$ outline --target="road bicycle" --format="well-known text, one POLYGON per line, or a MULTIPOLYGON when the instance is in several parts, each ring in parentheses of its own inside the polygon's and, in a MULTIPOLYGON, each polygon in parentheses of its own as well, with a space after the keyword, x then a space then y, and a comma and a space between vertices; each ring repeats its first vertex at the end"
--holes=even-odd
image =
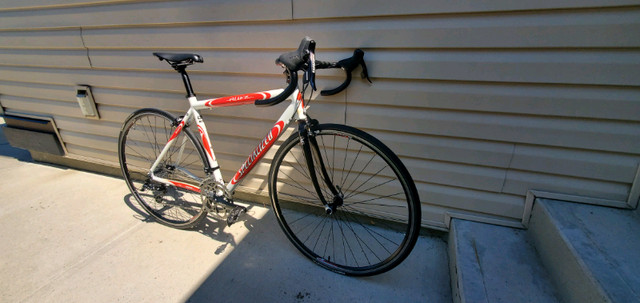
POLYGON ((362 65, 362 77, 370 81, 362 50, 355 50, 353 56, 335 63, 315 60, 315 41, 305 36, 297 50, 283 54, 275 62, 283 68, 287 83, 286 88, 204 100, 197 100, 185 68, 204 61, 200 55, 188 53, 153 53, 159 60, 168 62, 182 77, 190 107, 183 116, 177 117, 158 109, 148 108, 137 110, 126 119, 119 136, 118 154, 123 176, 132 194, 142 207, 158 222, 176 228, 192 228, 204 219, 210 211, 223 212, 229 226, 247 209, 233 202, 233 193, 247 175, 294 121, 298 124, 290 136, 281 143, 272 161, 268 175, 269 197, 278 222, 288 239, 306 256, 322 267, 341 274, 361 276, 378 274, 392 269, 407 257, 415 244, 419 233, 421 216, 420 201, 414 182, 402 162, 388 147, 366 132, 349 126, 336 124, 321 124, 306 113, 315 88, 316 69, 340 68, 346 72, 346 81, 336 88, 321 91, 321 95, 338 94, 350 84, 352 70, 362 65), (291 101, 278 120, 229 181, 225 182, 212 147, 212 142, 199 110, 253 103, 258 106, 273 106, 287 100, 291 101), (305 73, 301 82, 298 78, 298 71, 305 73), (311 87, 309 98, 305 98, 306 90, 311 87))

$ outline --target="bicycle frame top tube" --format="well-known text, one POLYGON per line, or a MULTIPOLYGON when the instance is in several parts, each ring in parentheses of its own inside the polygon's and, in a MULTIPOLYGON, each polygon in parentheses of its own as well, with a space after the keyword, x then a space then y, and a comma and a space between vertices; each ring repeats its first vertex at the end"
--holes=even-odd
MULTIPOLYGON (((284 91, 284 89, 278 89, 274 90, 253 93, 240 95, 230 96, 218 98, 199 101, 193 97, 188 98, 191 106, 192 107, 197 110, 209 108, 221 107, 230 106, 236 106, 241 105, 250 104, 258 100, 262 100, 270 98, 274 96, 278 95, 284 91)), ((291 95, 296 95, 295 92, 291 95)))
MULTIPOLYGON (((192 119, 195 121, 200 135, 201 142, 203 146, 215 180, 221 183, 225 183, 222 175, 212 147, 210 138, 203 120, 197 110, 211 108, 243 105, 252 103, 257 100, 263 100, 282 93, 284 89, 273 90, 253 93, 205 100, 198 100, 193 96, 187 98, 190 104, 190 108, 174 131, 169 140, 152 166, 150 170, 151 178, 158 182, 172 185, 192 191, 199 192, 198 185, 193 184, 189 184, 157 177, 153 173, 167 152, 174 143, 176 138, 184 128, 185 124, 192 119)), ((289 98, 291 102, 273 126, 248 157, 238 170, 232 179, 225 185, 228 191, 232 193, 245 177, 255 166, 284 132, 293 120, 306 119, 302 97, 297 87, 289 98)))

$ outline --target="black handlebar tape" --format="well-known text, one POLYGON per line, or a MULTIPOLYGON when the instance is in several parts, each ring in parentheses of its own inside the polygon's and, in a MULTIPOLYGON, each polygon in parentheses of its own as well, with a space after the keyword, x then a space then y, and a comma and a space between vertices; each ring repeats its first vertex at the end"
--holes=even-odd
POLYGON ((316 69, 325 69, 336 68, 340 68, 340 67, 337 62, 333 62, 321 61, 316 60, 316 69))
POLYGON ((285 100, 294 92, 296 88, 298 83, 297 72, 289 72, 289 84, 282 93, 272 98, 261 100, 257 100, 253 103, 257 106, 270 106, 278 104, 285 100))
POLYGON ((351 72, 349 72, 345 70, 346 76, 346 80, 339 86, 333 89, 322 90, 320 93, 323 96, 328 96, 336 94, 340 92, 346 88, 350 84, 352 76, 351 77, 351 72))
POLYGON ((327 96, 336 94, 347 88, 351 81, 352 77, 351 73, 358 65, 362 65, 363 70, 362 77, 367 79, 370 83, 371 81, 368 76, 368 72, 363 58, 365 53, 360 49, 356 49, 351 57, 341 60, 336 63, 329 63, 341 68, 345 71, 346 75, 345 81, 339 86, 333 89, 329 89, 321 91, 320 94, 323 96, 327 96))

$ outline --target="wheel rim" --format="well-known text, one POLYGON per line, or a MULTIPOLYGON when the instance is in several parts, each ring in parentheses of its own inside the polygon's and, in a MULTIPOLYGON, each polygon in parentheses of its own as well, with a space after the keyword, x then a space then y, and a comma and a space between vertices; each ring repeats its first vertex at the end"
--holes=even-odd
MULTIPOLYGON (((159 113, 151 112, 141 114, 134 117, 126 124, 120 144, 121 150, 120 154, 121 165, 128 185, 136 199, 148 212, 163 223, 179 227, 186 227, 192 225, 198 221, 204 212, 204 206, 199 193, 169 185, 160 184, 149 179, 148 171, 175 130, 172 119, 159 113)), ((174 144, 161 161, 154 173, 156 176, 197 186, 204 177, 204 161, 199 153, 192 135, 186 129, 176 137, 174 144)))
MULTIPOLYGON (((334 211, 328 211, 321 203, 312 186, 300 144, 296 139, 287 142, 283 161, 274 169, 272 177, 272 200, 282 227, 293 242, 307 256, 326 268, 349 274, 362 274, 377 273, 393 267, 406 256, 405 250, 410 249, 411 227, 415 225, 407 184, 399 178, 400 172, 379 148, 350 133, 330 130, 324 130, 315 136, 329 176, 338 189, 340 197, 333 195, 324 182, 320 182, 323 188, 322 193, 334 211)), ((320 174, 316 172, 317 177, 321 180, 320 174)))

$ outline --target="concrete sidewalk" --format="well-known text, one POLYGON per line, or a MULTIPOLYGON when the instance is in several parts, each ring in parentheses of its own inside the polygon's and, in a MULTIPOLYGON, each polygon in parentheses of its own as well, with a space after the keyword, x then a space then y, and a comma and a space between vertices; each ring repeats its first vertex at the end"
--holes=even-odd
POLYGON ((343 277, 318 267, 299 253, 282 233, 271 210, 261 205, 249 204, 249 212, 239 222, 228 228, 224 221, 211 215, 199 229, 188 231, 172 229, 153 222, 139 209, 122 179, 44 164, 30 162, 28 155, 9 146, 0 133, 0 252, 0 302, 249 302, 452 302, 446 245, 441 238, 421 237, 409 258, 397 268, 385 274, 364 278, 343 277))

